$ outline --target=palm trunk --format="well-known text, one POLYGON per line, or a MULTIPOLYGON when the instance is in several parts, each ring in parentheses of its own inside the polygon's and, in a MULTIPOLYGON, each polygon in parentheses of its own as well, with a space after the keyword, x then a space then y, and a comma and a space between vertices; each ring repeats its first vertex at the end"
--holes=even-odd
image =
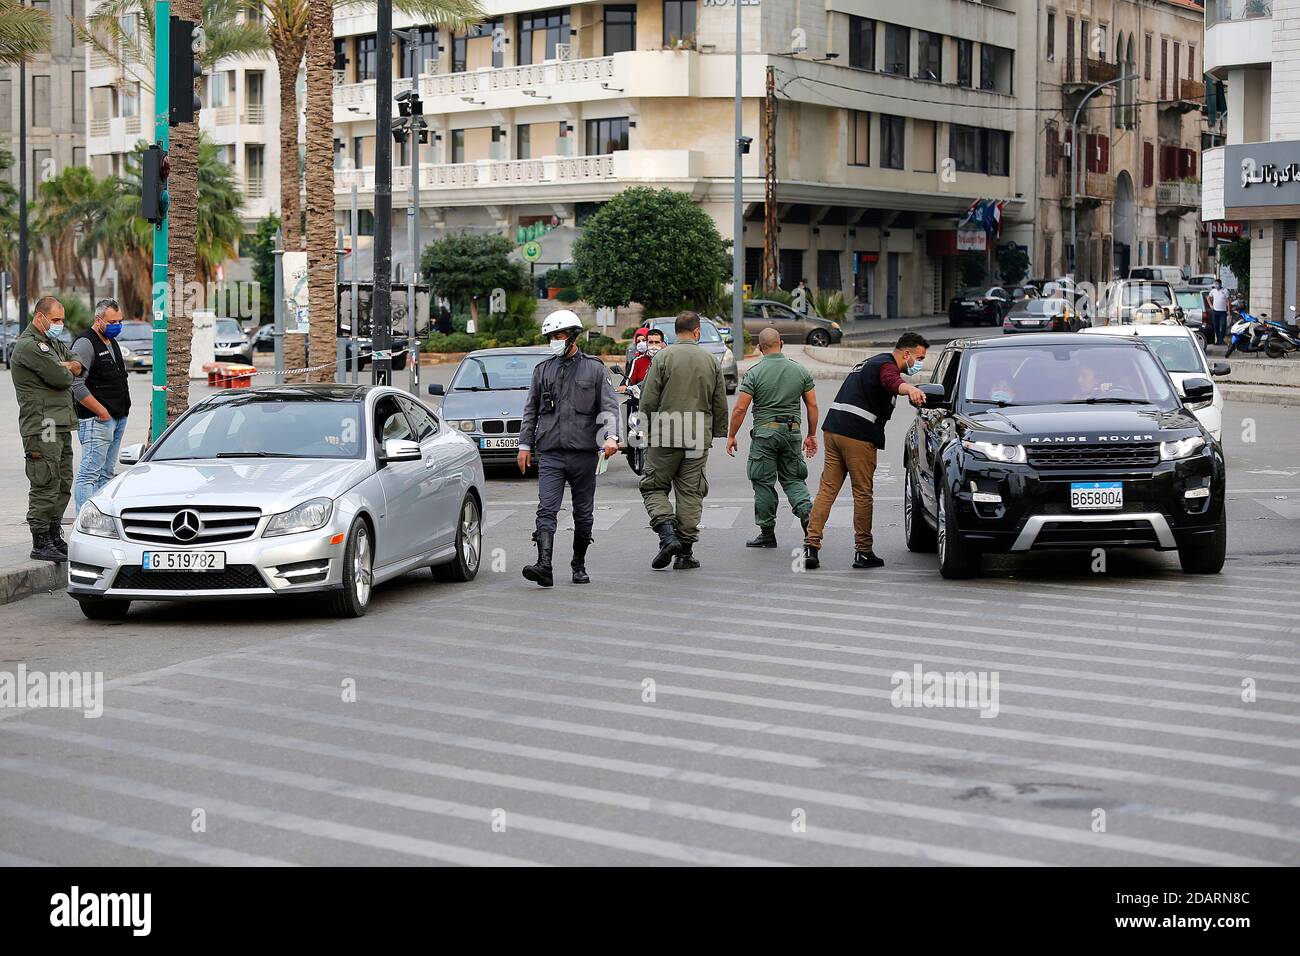
POLYGON ((280 85, 280 203, 284 245, 287 250, 299 250, 302 232, 300 220, 301 215, 298 143, 298 108, 296 96, 296 79, 303 54, 303 43, 274 42, 280 85))
MULTIPOLYGON (((308 35, 306 57, 306 175, 308 294, 310 309, 310 339, 311 365, 332 362, 335 354, 336 323, 335 280, 336 271, 333 148, 333 3, 329 0, 309 0, 308 35)), ((334 379, 334 368, 324 368, 311 375, 311 381, 328 382, 334 379)))
MULTIPOLYGON (((171 128, 169 154, 171 170, 168 186, 170 201, 168 212, 169 246, 168 286, 170 310, 168 319, 167 378, 167 418, 173 420, 188 408, 189 371, 192 341, 192 311, 197 303, 185 293, 187 284, 196 282, 198 198, 198 123, 186 123, 171 128)), ((198 23, 202 20, 202 0, 174 0, 172 12, 175 16, 198 23)), ((159 23, 158 29, 167 29, 169 24, 159 23)))

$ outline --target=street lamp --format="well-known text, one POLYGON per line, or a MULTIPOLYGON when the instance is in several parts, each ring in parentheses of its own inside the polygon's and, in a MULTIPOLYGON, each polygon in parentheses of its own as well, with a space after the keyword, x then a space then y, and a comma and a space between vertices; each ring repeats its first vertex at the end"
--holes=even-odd
POLYGON ((1103 89, 1116 84, 1138 79, 1137 73, 1096 84, 1087 91, 1074 111, 1071 127, 1071 215, 1070 238, 1070 275, 1077 280, 1077 255, 1076 242, 1078 187, 1077 159, 1078 153, 1078 119, 1083 108, 1092 96, 1103 89))
POLYGON ((744 263, 742 173, 743 156, 748 150, 750 140, 743 136, 742 83, 742 0, 734 0, 736 9, 735 34, 735 94, 734 111, 735 141, 733 199, 733 281, 732 304, 732 350, 738 364, 744 356, 743 297, 744 263))

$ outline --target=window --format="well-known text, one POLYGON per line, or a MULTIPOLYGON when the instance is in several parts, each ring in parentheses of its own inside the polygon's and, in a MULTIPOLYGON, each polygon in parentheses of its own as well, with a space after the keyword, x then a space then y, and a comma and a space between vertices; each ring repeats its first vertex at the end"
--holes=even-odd
POLYGON ((85 119, 85 104, 84 100, 85 92, 85 73, 81 71, 72 71, 72 110, 74 123, 82 123, 85 119))
POLYGON ((1009 176, 1009 144, 1010 134, 1004 131, 994 130, 981 130, 986 143, 987 169, 988 176, 1009 176))
POLYGON ((562 10, 552 10, 520 15, 518 19, 518 63, 522 65, 557 59, 556 45, 570 43, 570 15, 567 8, 562 10))
POLYGON ((893 74, 906 76, 910 75, 910 28, 888 24, 886 28, 884 72, 893 74))
POLYGON ((531 129, 529 124, 518 124, 515 131, 516 153, 516 159, 531 159, 531 129))
POLYGON ((1081 65, 1089 58, 1089 53, 1092 49, 1090 34, 1090 21, 1086 20, 1080 20, 1079 57, 1081 65))
POLYGON ((606 5, 604 9, 604 42, 603 53, 607 56, 619 52, 633 51, 636 47, 636 6, 614 6, 606 5))
POLYGON ((628 149, 629 129, 629 122, 627 117, 588 120, 586 124, 586 148, 588 155, 603 155, 628 149))
POLYGON ((1055 20, 1056 16, 1055 12, 1048 10, 1046 17, 1046 60, 1053 63, 1055 59, 1055 31, 1056 27, 1055 20))
POLYGON ((1196 45, 1193 43, 1189 43, 1188 48, 1187 73, 1187 78, 1191 80, 1196 80, 1195 64, 1196 58, 1196 45))
POLYGON ((981 64, 980 89, 1010 95, 1013 91, 1012 87, 1014 70, 1014 51, 989 44, 984 42, 981 46, 981 64))
POLYGON ((1073 17, 1067 16, 1066 21, 1066 70, 1065 74, 1067 81, 1073 80, 1074 62, 1075 58, 1074 51, 1075 38, 1074 33, 1075 22, 1073 17))
POLYGON ((1172 60, 1172 70, 1171 74, 1172 84, 1171 96, 1176 99, 1179 98, 1180 93, 1179 88, 1179 80, 1181 76, 1180 65, 1180 43, 1174 42, 1172 46, 1173 53, 1172 60))
POLYGON ((918 74, 919 78, 938 82, 942 82, 943 64, 943 37, 939 34, 923 31, 918 31, 918 51, 919 65, 918 74))
POLYGON ((250 198, 258 199, 264 197, 265 181, 265 146, 248 144, 245 147, 245 182, 244 193, 250 198))
POLYGON ((409 423, 395 397, 386 396, 379 399, 375 408, 375 436, 378 443, 392 440, 413 440, 413 434, 409 423))
POLYGON ((399 37, 399 64, 402 78, 412 77, 418 73, 425 73, 425 61, 438 60, 436 30, 432 27, 413 27, 416 32, 415 41, 409 44, 399 37))
POLYGON ((904 117, 881 114, 880 118, 881 138, 881 153, 880 164, 883 168, 896 169, 904 169, 904 141, 906 126, 906 121, 904 117))
POLYGON ((359 36, 357 41, 358 55, 358 64, 357 81, 363 81, 375 78, 377 66, 377 39, 375 35, 359 36))
POLYGON ((1160 64, 1159 93, 1159 99, 1163 100, 1166 98, 1167 80, 1168 40, 1162 37, 1161 43, 1160 64))
POLYGON ((803 268, 804 250, 799 249, 780 248, 778 254, 779 286, 786 291, 792 290, 803 276, 803 268))
POLYGON ((349 59, 347 55, 347 40, 336 38, 334 41, 334 70, 342 72, 346 70, 349 59))
POLYGON ((32 112, 30 118, 31 125, 46 127, 50 125, 51 110, 50 89, 50 77, 46 75, 33 75, 32 80, 32 97, 31 104, 32 112))
POLYGON ((849 65, 854 68, 870 70, 875 70, 875 53, 876 21, 849 15, 849 65))
POLYGON ((1148 188, 1152 186, 1154 182, 1154 145, 1150 142, 1143 142, 1143 149, 1142 174, 1142 186, 1148 188))
POLYGON ((451 131, 451 163, 456 164, 464 163, 465 159, 465 129, 455 129, 451 131))
POLYGON ((957 39, 957 86, 968 88, 973 88, 973 41, 965 39, 957 39))
POLYGON ((697 0, 664 0, 663 11, 663 44, 669 47, 676 45, 678 41, 690 41, 695 37, 697 20, 697 0))
POLYGON ((1058 130, 1056 126, 1050 124, 1045 127, 1045 158, 1044 171, 1047 176, 1054 177, 1058 175, 1059 161, 1061 151, 1058 130))
POLYGON ((403 397, 398 399, 414 429, 414 440, 422 441, 431 436, 437 431, 437 422, 429 412, 420 404, 412 400, 403 397))
POLYGON ((840 255, 838 251, 830 250, 818 250, 817 255, 817 288, 821 290, 841 290, 842 284, 840 266, 840 255))
POLYGON ((39 184, 54 175, 53 163, 51 149, 33 149, 31 155, 31 165, 29 171, 29 197, 36 196, 39 184))
POLYGON ((12 101, 12 95, 13 85, 11 79, 7 78, 0 78, 0 130, 9 131, 12 127, 12 114, 13 110, 12 101))
POLYGON ((981 129, 952 123, 950 130, 950 156, 955 162, 958 171, 981 173, 986 175, 1009 176, 1010 135, 1007 131, 981 129))
POLYGON ((914 171, 932 173, 936 171, 936 124, 932 121, 917 119, 913 118, 912 123, 912 167, 914 171))
POLYGON ((849 165, 858 166, 868 166, 870 155, 870 124, 871 114, 866 112, 851 110, 848 113, 848 137, 849 141, 848 160, 849 165))

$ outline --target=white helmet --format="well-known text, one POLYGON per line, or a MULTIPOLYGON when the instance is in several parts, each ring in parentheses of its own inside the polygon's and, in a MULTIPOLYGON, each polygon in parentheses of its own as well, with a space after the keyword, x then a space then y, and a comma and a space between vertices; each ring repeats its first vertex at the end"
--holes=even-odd
POLYGON ((550 314, 544 321, 541 328, 541 333, 545 338, 559 331, 574 330, 581 332, 584 328, 581 320, 573 311, 566 309, 561 309, 550 314))

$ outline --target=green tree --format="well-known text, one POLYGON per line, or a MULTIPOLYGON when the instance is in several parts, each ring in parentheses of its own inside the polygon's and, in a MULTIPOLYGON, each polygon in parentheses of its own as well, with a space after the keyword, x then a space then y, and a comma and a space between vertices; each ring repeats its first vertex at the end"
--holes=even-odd
POLYGON ((18 0, 0 0, 0 65, 15 65, 29 60, 36 54, 49 48, 50 26, 49 14, 24 4, 18 0))
POLYGON ((461 233, 449 235, 426 245, 421 258, 421 270, 434 296, 445 297, 451 301, 454 309, 466 305, 477 325, 479 299, 485 301, 494 288, 503 288, 507 293, 523 291, 528 285, 527 272, 522 264, 508 258, 514 247, 509 238, 498 235, 478 235, 461 233))
POLYGON ((965 252, 960 255, 958 264, 962 285, 966 287, 976 286, 983 283, 987 275, 987 266, 984 254, 975 252, 965 252))
POLYGON ((996 254, 998 266, 1003 282, 1012 285, 1020 283, 1027 274, 1030 263, 1028 255, 1021 246, 1012 243, 1008 243, 998 247, 996 254))
MULTIPOLYGON (((259 298, 263 316, 271 314, 267 310, 274 305, 274 247, 276 234, 281 225, 281 219, 273 213, 258 221, 255 233, 251 243, 253 266, 253 276, 259 287, 259 298)), ((264 318, 260 321, 268 321, 264 318)))
POLYGON ((1240 293, 1248 296, 1249 288, 1250 266, 1250 239, 1247 235, 1231 242, 1219 244, 1218 249, 1219 263, 1230 270, 1237 279, 1240 293))
POLYGON ((591 216, 573 250, 580 297, 598 308, 623 306, 640 301, 650 312, 675 311, 693 301, 711 299, 717 282, 726 278, 718 273, 724 258, 724 241, 709 216, 686 194, 669 189, 657 190, 636 186, 621 192, 591 216))

